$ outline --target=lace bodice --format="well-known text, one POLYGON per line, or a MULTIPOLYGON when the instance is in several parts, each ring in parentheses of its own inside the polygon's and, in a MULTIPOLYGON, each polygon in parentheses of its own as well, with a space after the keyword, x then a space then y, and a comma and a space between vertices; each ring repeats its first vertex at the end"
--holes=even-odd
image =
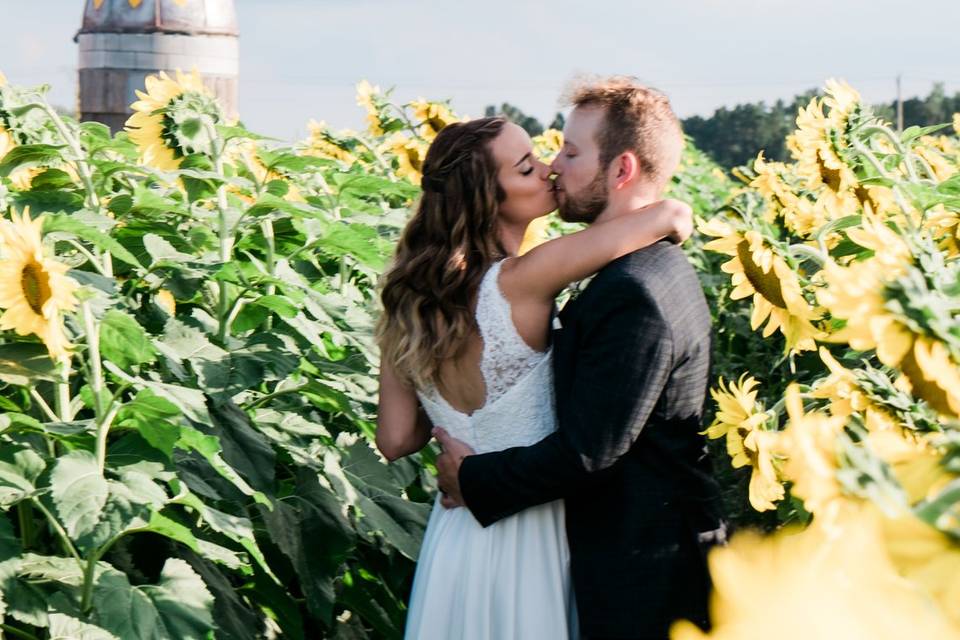
POLYGON ((499 275, 503 260, 493 265, 484 276, 479 289, 476 310, 476 319, 484 345, 480 368, 487 388, 486 395, 486 403, 494 402, 502 396, 520 379, 535 367, 547 355, 533 349, 526 344, 517 331, 513 322, 510 304, 499 287, 499 275))
POLYGON ((478 452, 492 451, 537 442, 555 429, 553 385, 550 351, 538 352, 524 342, 513 323, 510 304, 499 287, 499 274, 503 261, 499 261, 489 268, 479 286, 475 314, 483 344, 480 367, 486 388, 485 404, 469 415, 454 409, 442 396, 433 384, 417 393, 433 425, 444 427, 450 434, 472 446, 478 452))

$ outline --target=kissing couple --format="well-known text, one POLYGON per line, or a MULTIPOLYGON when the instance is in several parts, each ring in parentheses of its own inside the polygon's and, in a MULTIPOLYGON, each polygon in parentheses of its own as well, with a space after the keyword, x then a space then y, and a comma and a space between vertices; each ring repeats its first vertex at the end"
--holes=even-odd
POLYGON ((686 618, 706 629, 709 576, 705 560, 706 546, 722 537, 717 491, 700 432, 710 367, 711 317, 696 274, 679 246, 694 230, 690 206, 662 196, 679 163, 684 142, 679 122, 665 96, 625 76, 577 83, 570 89, 563 147, 550 166, 538 160, 526 131, 498 116, 447 125, 430 146, 423 167, 423 195, 405 229, 382 287, 383 315, 377 331, 382 360, 376 446, 391 460, 419 451, 435 436, 444 450, 437 460, 440 493, 431 513, 415 574, 406 627, 406 638, 449 640, 667 639, 672 621, 686 618), (528 224, 556 209, 564 221, 587 223, 583 230, 556 238, 518 255, 528 224), (593 277, 557 315, 555 299, 567 286, 593 277))

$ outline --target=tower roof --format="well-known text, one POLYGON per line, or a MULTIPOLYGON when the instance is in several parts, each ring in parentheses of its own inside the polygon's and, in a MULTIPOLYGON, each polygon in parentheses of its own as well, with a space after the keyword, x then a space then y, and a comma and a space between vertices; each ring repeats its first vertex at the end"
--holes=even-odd
POLYGON ((233 35, 238 35, 237 17, 233 0, 86 0, 82 26, 78 33, 163 33, 233 35))

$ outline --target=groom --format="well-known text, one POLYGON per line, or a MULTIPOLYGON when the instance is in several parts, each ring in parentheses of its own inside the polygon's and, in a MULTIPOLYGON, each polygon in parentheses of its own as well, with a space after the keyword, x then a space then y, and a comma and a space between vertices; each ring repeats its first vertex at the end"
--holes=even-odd
MULTIPOLYGON (((445 452, 436 461, 445 507, 465 505, 484 527, 541 502, 564 499, 574 587, 583 639, 605 638, 667 639, 670 623, 683 617, 706 627, 709 578, 704 557, 707 542, 723 537, 717 514, 718 493, 705 454, 705 439, 699 434, 708 381, 711 336, 710 315, 696 275, 680 249, 666 240, 611 262, 558 315, 560 327, 552 336, 558 430, 535 445, 478 455, 439 428, 434 431, 445 452)), ((574 88, 569 100, 573 108, 564 130, 565 145, 553 164, 562 219, 569 221, 596 223, 633 212, 659 199, 679 161, 683 140, 679 124, 666 98, 628 78, 617 77, 574 88)))

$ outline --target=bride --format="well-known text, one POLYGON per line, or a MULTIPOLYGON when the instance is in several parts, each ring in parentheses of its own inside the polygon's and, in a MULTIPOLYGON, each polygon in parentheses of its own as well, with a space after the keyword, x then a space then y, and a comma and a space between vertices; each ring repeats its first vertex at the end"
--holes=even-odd
MULTIPOLYGON (((441 426, 480 453, 535 443, 556 429, 549 339, 555 296, 568 285, 591 275, 613 260, 665 238, 683 242, 693 230, 689 206, 669 199, 544 243, 522 255, 517 255, 528 224, 558 207, 550 168, 535 157, 529 136, 518 126, 498 117, 453 124, 443 129, 430 147, 423 166, 423 197, 404 231, 382 289, 383 314, 378 328, 381 362, 377 447, 389 461, 417 451, 429 443, 432 425, 441 426)), ((577 637, 562 500, 534 507, 483 528, 466 509, 443 509, 439 495, 429 520, 417 566, 407 620, 406 637, 417 639, 553 640, 577 637)))

